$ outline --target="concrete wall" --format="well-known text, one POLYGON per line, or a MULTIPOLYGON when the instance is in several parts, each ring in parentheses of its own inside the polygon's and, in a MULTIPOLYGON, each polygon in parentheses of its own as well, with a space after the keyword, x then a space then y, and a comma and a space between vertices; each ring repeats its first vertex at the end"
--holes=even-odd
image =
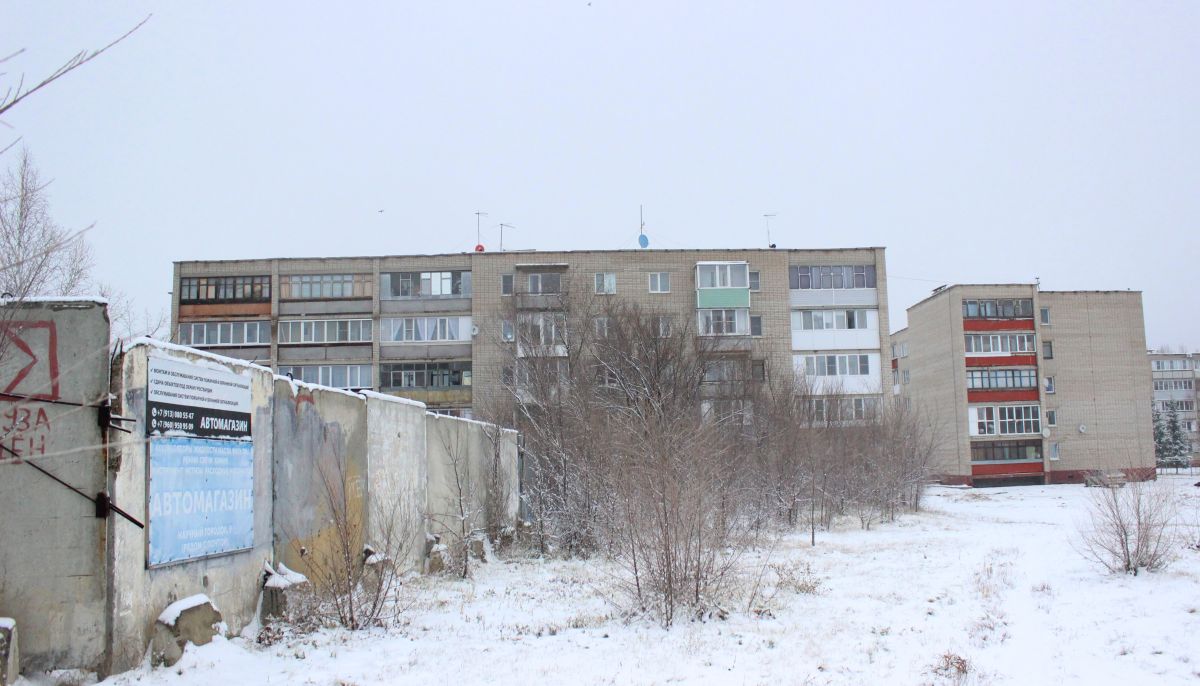
POLYGON ((250 550, 189 561, 151 569, 147 565, 148 530, 138 529, 117 518, 110 521, 114 533, 109 551, 112 579, 111 599, 112 655, 109 673, 130 669, 141 663, 158 615, 170 602, 200 593, 210 596, 232 631, 238 631, 252 619, 256 610, 262 564, 272 559, 272 459, 273 451, 272 408, 277 388, 274 375, 268 369, 187 349, 157 349, 152 344, 135 345, 124 356, 117 383, 119 414, 137 419, 132 434, 114 434, 121 439, 110 452, 110 490, 115 501, 141 521, 148 523, 149 454, 145 438, 147 366, 151 351, 204 365, 214 365, 251 378, 253 456, 254 547, 250 550))
POLYGON ((286 378, 274 381, 275 483, 275 557, 297 572, 308 573, 311 561, 302 558, 310 554, 319 560, 333 553, 338 534, 334 516, 345 511, 359 518, 365 506, 367 470, 367 417, 363 399, 353 393, 290 382, 286 378))
POLYGON ((487 508, 492 465, 501 469, 499 505, 510 523, 515 519, 518 500, 516 434, 476 422, 432 415, 421 403, 373 393, 359 394, 291 382, 251 363, 149 340, 133 345, 109 372, 108 323, 103 305, 87 302, 11 306, 0 320, 0 373, 8 376, 7 392, 38 399, 0 398, 0 441, 21 454, 21 460, 0 458, 0 499, 5 526, 0 528, 0 615, 16 617, 22 634, 23 671, 76 667, 105 674, 127 670, 142 663, 159 613, 175 600, 203 592, 215 602, 231 632, 240 631, 256 614, 263 564, 280 562, 304 573, 312 557, 300 558, 300 547, 313 555, 329 554, 333 540, 330 492, 363 524, 354 544, 386 545, 389 537, 402 541, 401 562, 412 569, 422 564, 431 502, 444 509, 449 498, 445 477, 451 454, 469 456, 474 509, 487 508), (152 354, 230 372, 249 380, 253 471, 253 529, 250 549, 149 567, 149 531, 114 515, 97 520, 92 496, 102 491, 134 518, 149 526, 150 458, 156 442, 147 439, 147 379, 152 354), (132 433, 100 431, 95 404, 107 398, 111 386, 114 414, 134 419, 125 425, 132 433), (23 463, 30 460, 89 495, 76 494, 23 463), (429 438, 430 432, 454 438, 455 444, 429 438), (55 399, 87 406, 52 404, 55 399))
MULTIPOLYGON (((13 617, 19 625, 22 663, 26 671, 57 667, 100 669, 105 647, 105 540, 109 524, 123 530, 135 528, 127 523, 95 518, 94 504, 32 468, 33 463, 91 496, 105 489, 103 434, 96 421, 97 410, 0 396, 0 443, 22 456, 0 453, 0 615, 13 617)), ((93 302, 38 303, 13 304, 0 309, 0 390, 14 394, 93 405, 107 396, 109 323, 104 305, 93 302)))
POLYGON ((428 475, 427 517, 430 532, 439 535, 449 534, 452 539, 461 536, 459 525, 465 513, 471 530, 480 530, 485 524, 489 505, 494 504, 508 523, 515 522, 519 500, 517 477, 517 432, 478 422, 429 414, 427 433, 428 475), (498 488, 490 488, 494 480, 498 488))
POLYGON ((428 416, 424 405, 397 397, 369 392, 365 393, 368 434, 367 472, 369 501, 367 513, 367 537, 371 543, 395 551, 398 561, 411 568, 420 569, 423 562, 428 471, 426 441, 428 416))

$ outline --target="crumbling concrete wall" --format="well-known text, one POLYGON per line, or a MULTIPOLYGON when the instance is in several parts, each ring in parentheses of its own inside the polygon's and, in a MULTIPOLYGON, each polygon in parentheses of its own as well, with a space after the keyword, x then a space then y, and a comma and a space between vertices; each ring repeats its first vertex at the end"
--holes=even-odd
POLYGON ((86 301, 48 302, 16 303, 0 307, 0 391, 8 395, 0 396, 0 535, 0 615, 14 618, 19 626, 22 667, 26 671, 57 667, 97 670, 103 660, 105 644, 105 540, 108 525, 130 529, 133 525, 97 518, 94 503, 87 500, 105 489, 103 438, 94 406, 107 398, 109 323, 103 303, 86 301), (86 498, 35 469, 34 464, 84 493, 86 498), (56 404, 53 400, 79 404, 84 407, 56 404))
POLYGON ((275 480, 275 558, 301 574, 312 575, 313 565, 328 564, 331 555, 338 554, 342 536, 349 536, 351 549, 360 550, 364 541, 362 531, 367 481, 367 413, 362 397, 349 392, 294 382, 279 377, 275 383, 276 402, 274 412, 275 453, 274 458, 275 480))
POLYGON ((132 435, 117 434, 122 437, 110 453, 110 490, 115 501, 149 527, 154 525, 148 513, 150 449, 146 427, 147 378, 150 354, 159 355, 226 370, 249 378, 251 391, 251 434, 253 445, 253 548, 151 568, 148 564, 149 533, 114 519, 110 525, 114 531, 109 553, 112 578, 111 602, 112 654, 108 672, 124 671, 140 664, 153 635, 155 621, 161 611, 175 601, 200 593, 207 595, 220 610, 230 630, 237 632, 254 618, 260 586, 262 565, 272 558, 272 483, 273 427, 272 408, 276 391, 275 377, 270 370, 231 359, 175 346, 147 342, 132 347, 121 359, 117 404, 121 416, 136 418, 132 435))

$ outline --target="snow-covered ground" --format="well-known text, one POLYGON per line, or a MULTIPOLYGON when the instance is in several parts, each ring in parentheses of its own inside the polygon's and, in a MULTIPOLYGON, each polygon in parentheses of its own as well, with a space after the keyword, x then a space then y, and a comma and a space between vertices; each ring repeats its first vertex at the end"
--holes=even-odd
MULTIPOLYGON (((935 487, 928 492, 927 511, 862 532, 850 520, 838 531, 819 534, 815 549, 801 533, 781 540, 770 561, 819 586, 816 593, 797 584, 777 589, 769 582, 757 613, 734 607, 727 621, 684 622, 667 631, 646 620, 622 621, 605 597, 613 593, 612 569, 596 561, 508 560, 479 566, 471 581, 423 578, 408 584, 414 603, 396 630, 358 633, 331 631, 262 648, 251 639, 222 640, 188 651, 176 667, 138 670, 110 678, 112 684, 431 684, 666 684, 670 683, 725 684, 1137 684, 1200 683, 1200 551, 1186 551, 1167 571, 1135 577, 1108 574, 1075 550, 1076 525, 1085 519, 1089 490, 1079 485, 972 490, 935 487), (964 679, 934 668, 949 654, 965 659, 970 668, 964 679)), ((1194 477, 1163 477, 1183 495, 1194 522, 1200 497, 1194 477)))

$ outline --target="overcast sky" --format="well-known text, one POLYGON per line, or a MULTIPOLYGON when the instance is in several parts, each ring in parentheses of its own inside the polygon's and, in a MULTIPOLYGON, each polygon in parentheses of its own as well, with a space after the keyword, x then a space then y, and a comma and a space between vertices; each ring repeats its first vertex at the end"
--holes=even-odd
POLYGON ((635 247, 641 203, 652 248, 766 247, 763 213, 772 213, 771 236, 781 247, 887 246, 893 329, 904 325, 903 310, 941 283, 1034 281, 1046 288, 1143 290, 1148 344, 1200 347, 1197 286, 1200 240, 1200 3, 1012 2, 991 3, 696 3, 583 1, 535 3, 8 2, 0 8, 0 54, 26 48, 3 71, 41 77, 79 49, 101 46, 153 12, 148 24, 115 49, 18 106, 6 117, 0 144, 20 135, 48 179, 55 217, 70 228, 94 224, 98 277, 132 294, 143 307, 167 308, 172 260, 456 252, 475 246, 475 211, 485 211, 483 242, 496 249, 499 222, 516 225, 504 234, 506 248, 610 249, 635 247))

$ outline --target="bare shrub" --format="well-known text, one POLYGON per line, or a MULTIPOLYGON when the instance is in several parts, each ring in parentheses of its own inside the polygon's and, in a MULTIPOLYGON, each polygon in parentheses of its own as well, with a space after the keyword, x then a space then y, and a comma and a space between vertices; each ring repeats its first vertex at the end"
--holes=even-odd
POLYGON ((973 666, 968 659, 947 649, 934 663, 929 670, 932 675, 953 684, 967 684, 974 670, 973 666))
POLYGON ((1080 549, 1085 556, 1097 562, 1112 572, 1121 572, 1136 575, 1143 569, 1154 571, 1164 568, 1173 560, 1180 541, 1175 526, 1177 501, 1169 485, 1161 482, 1132 482, 1122 487, 1107 487, 1088 489, 1090 497, 1088 523, 1079 532, 1080 549))
POLYGON ((360 629, 383 625, 395 619, 402 609, 394 601, 418 524, 401 497, 386 497, 380 489, 368 498, 360 478, 349 474, 346 456, 340 454, 317 463, 319 486, 318 505, 330 526, 320 534, 309 549, 293 536, 293 548, 303 561, 309 583, 300 586, 288 597, 289 607, 284 620, 298 627, 339 626, 350 629, 360 629))

